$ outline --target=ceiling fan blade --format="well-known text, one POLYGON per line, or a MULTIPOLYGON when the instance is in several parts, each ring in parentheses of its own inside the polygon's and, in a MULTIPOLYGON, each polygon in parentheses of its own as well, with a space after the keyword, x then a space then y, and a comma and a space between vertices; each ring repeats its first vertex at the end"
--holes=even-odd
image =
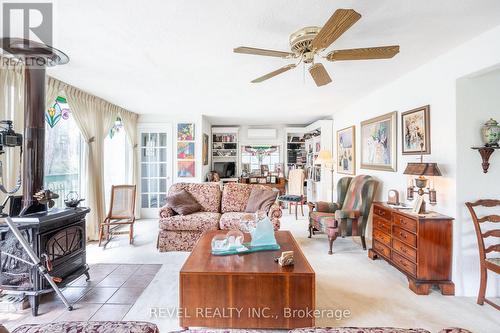
POLYGON ((317 63, 309 67, 309 71, 317 86, 322 86, 332 82, 332 80, 329 75, 324 66, 320 63, 317 63))
POLYGON ((316 36, 311 43, 312 49, 321 50, 326 48, 332 44, 336 40, 355 23, 361 18, 361 15, 352 9, 337 9, 334 13, 330 18, 325 24, 316 36))
POLYGON ((395 55, 399 53, 399 45, 395 45, 391 46, 373 47, 364 48, 337 50, 328 53, 326 57, 329 61, 356 60, 379 59, 386 59, 394 57, 395 55))
POLYGON ((283 58, 292 57, 294 56, 294 54, 289 52, 279 51, 264 49, 254 48, 250 47, 246 47, 240 46, 242 47, 235 48, 232 50, 236 53, 248 54, 266 56, 270 56, 283 58))
POLYGON ((276 76, 285 72, 296 67, 296 65, 294 64, 289 64, 274 71, 260 77, 251 81, 253 83, 259 83, 276 76))

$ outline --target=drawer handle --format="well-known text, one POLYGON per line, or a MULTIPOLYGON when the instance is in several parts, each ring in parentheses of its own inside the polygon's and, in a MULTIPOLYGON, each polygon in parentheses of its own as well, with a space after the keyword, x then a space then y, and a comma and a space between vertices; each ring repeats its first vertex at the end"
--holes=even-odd
POLYGON ((405 239, 407 238, 407 236, 401 232, 398 234, 405 239))

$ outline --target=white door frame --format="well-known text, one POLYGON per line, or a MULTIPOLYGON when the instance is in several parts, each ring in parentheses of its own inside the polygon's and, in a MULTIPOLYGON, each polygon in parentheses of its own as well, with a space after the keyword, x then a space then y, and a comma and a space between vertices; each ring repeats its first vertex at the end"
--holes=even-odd
POLYGON ((174 149, 172 137, 173 129, 172 123, 138 123, 138 150, 137 148, 138 159, 139 180, 138 185, 138 196, 141 218, 159 218, 159 209, 165 204, 160 202, 158 208, 142 208, 142 163, 141 159, 142 143, 141 138, 143 132, 159 132, 166 133, 167 139, 167 192, 171 185, 173 180, 173 168, 174 158, 173 149, 174 149))

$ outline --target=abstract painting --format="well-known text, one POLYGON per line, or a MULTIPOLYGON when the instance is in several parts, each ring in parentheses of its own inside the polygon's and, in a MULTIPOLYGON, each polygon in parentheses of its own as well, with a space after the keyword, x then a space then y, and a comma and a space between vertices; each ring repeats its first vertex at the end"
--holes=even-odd
POLYGON ((181 160, 176 163, 178 163, 177 168, 177 176, 180 177, 195 177, 195 161, 183 161, 181 160))
POLYGON ((389 171, 397 171, 397 112, 393 112, 368 120, 361 122, 361 168, 365 169, 369 169, 389 171))
POLYGON ((177 126, 177 137, 178 141, 194 141, 195 139, 194 128, 194 124, 192 123, 179 123, 177 126))
POLYGON ((207 134, 203 133, 203 140, 202 151, 202 155, 203 165, 208 165, 208 153, 209 141, 209 137, 207 134))
POLYGON ((193 142, 185 142, 179 141, 177 144, 177 158, 181 160, 182 160, 191 159, 189 160, 195 159, 195 143, 193 142))
POLYGON ((355 126, 351 126, 337 131, 337 172, 342 174, 355 175, 355 135, 355 126))
POLYGON ((402 151, 403 155, 422 154, 431 154, 430 133, 430 106, 428 105, 404 112, 401 116, 402 124, 402 151))

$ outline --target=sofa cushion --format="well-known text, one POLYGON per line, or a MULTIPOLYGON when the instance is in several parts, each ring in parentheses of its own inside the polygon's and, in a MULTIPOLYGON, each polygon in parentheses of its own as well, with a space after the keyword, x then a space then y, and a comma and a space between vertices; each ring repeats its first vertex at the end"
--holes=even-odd
POLYGON ((188 215, 196 212, 200 212, 203 208, 196 200, 191 194, 184 189, 183 189, 178 192, 173 193, 168 195, 166 201, 166 205, 179 215, 188 215))
POLYGON ((232 212, 244 212, 251 193, 253 188, 259 188, 264 189, 271 190, 271 188, 263 185, 255 184, 229 183, 224 185, 222 194, 221 207, 221 213, 232 212))
POLYGON ((257 187, 253 187, 248 200, 245 208, 245 212, 250 213, 254 213, 258 211, 268 212, 270 208, 276 200, 278 192, 270 189, 266 189, 257 187))
POLYGON ((178 192, 183 189, 190 193, 199 204, 203 207, 203 211, 216 213, 220 212, 221 196, 221 192, 219 183, 176 183, 171 186, 169 190, 169 194, 173 193, 178 192))
POLYGON ((198 231, 217 230, 219 225, 220 213, 206 212, 199 212, 188 215, 177 215, 166 218, 160 219, 159 226, 161 230, 180 230, 178 231, 187 230, 198 231))

